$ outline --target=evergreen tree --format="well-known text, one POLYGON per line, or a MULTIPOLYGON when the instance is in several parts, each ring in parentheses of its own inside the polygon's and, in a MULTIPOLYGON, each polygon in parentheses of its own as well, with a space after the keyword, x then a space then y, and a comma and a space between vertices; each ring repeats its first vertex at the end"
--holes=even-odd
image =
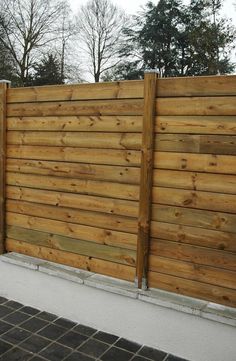
MULTIPOLYGON (((33 85, 48 85, 59 84, 63 84, 64 80, 61 77, 60 61, 52 54, 48 54, 42 59, 40 63, 34 66, 35 72, 34 76, 33 77, 30 82, 33 85)), ((29 85, 31 84, 26 84, 29 85)))
POLYGON ((143 13, 135 17, 133 25, 124 30, 126 37, 126 42, 120 50, 120 57, 125 60, 117 67, 113 71, 111 79, 129 79, 140 75, 140 71, 135 73, 135 65, 141 72, 145 69, 152 68, 158 69, 162 76, 181 76, 202 75, 223 74, 232 72, 234 68, 229 56, 231 50, 235 39, 235 31, 229 20, 220 18, 220 12, 222 5, 222 0, 192 0, 188 6, 184 6, 181 0, 160 0, 156 6, 151 2, 147 3, 146 7, 143 13))
POLYGON ((192 61, 187 73, 187 75, 204 75, 225 74, 230 73, 235 69, 230 59, 230 52, 234 45, 235 35, 235 30, 228 19, 222 19, 220 16, 220 11, 222 7, 222 0, 192 0, 188 9, 189 15, 189 19, 187 28, 188 30, 189 48, 192 61))

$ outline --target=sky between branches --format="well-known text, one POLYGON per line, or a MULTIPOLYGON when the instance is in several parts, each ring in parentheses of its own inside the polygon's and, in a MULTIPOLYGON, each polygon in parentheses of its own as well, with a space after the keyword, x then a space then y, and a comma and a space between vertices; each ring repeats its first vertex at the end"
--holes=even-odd
MULTIPOLYGON (((140 11, 140 7, 145 5, 146 4, 148 0, 112 0, 112 2, 116 4, 125 10, 125 11, 130 14, 136 14, 139 9, 140 11)), ((236 9, 233 3, 235 3, 235 0, 224 0, 224 4, 223 13, 225 15, 233 20, 235 25, 236 25, 236 9)), ((69 0, 72 8, 74 12, 78 12, 77 11, 79 7, 87 2, 87 0, 69 0)), ((187 4, 191 1, 189 0, 183 0, 184 3, 187 4)), ((158 1, 153 0, 153 3, 157 3, 158 1)))

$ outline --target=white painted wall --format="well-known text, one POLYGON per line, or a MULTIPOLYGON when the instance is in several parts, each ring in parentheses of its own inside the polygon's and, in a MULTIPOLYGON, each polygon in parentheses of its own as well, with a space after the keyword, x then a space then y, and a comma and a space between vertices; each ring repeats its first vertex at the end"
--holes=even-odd
POLYGON ((0 295, 37 308, 62 316, 98 329, 118 335, 143 344, 151 346, 193 361, 236 361, 236 328, 231 326, 204 319, 199 317, 126 297, 58 278, 33 270, 5 263, 0 260, 0 295))

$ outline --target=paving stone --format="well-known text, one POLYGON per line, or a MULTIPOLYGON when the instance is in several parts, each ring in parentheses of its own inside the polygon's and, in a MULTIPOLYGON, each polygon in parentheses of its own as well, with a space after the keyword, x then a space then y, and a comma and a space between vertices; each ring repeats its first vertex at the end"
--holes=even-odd
POLYGON ((21 348, 25 349, 34 353, 37 353, 46 347, 52 342, 42 337, 33 334, 33 335, 28 338, 23 342, 20 345, 21 348))
POLYGON ((66 331, 65 329, 57 325, 51 324, 49 325, 39 332, 40 335, 45 337, 49 339, 54 341, 56 340, 63 335, 66 331))
POLYGON ((48 325, 48 322, 45 321, 37 318, 36 317, 32 317, 34 318, 31 318, 22 324, 21 323, 21 327, 27 330, 32 332, 36 332, 40 330, 44 327, 48 325))
POLYGON ((78 332, 87 336, 92 336, 95 332, 96 334, 97 330, 93 328, 86 326, 82 324, 81 324, 77 325, 77 326, 73 328, 73 332, 74 331, 78 332))
POLYGON ((8 301, 6 298, 2 297, 0 297, 0 304, 2 304, 8 301))
POLYGON ((118 340, 119 337, 111 334, 100 331, 98 332, 92 337, 98 340, 109 344, 113 344, 114 342, 118 340))
POLYGON ((134 354, 124 350, 117 348, 113 346, 113 347, 108 350, 105 354, 101 356, 101 360, 106 361, 127 361, 131 360, 131 359, 134 355, 134 354))
POLYGON ((154 361, 163 361, 165 358, 167 354, 165 352, 149 347, 145 346, 137 353, 140 355, 150 359, 154 361))
POLYGON ((26 351, 16 347, 6 353, 1 357, 1 361, 26 361, 31 359, 32 355, 32 353, 26 351))
POLYGON ((145 358, 141 356, 136 356, 131 360, 134 361, 150 361, 150 359, 145 358))
POLYGON ((0 320, 0 335, 8 331, 12 328, 13 328, 13 325, 11 325, 7 323, 4 323, 6 322, 0 320))
POLYGON ((64 345, 68 347, 75 348, 77 348, 78 347, 88 339, 88 336, 83 335, 72 331, 70 331, 57 340, 57 342, 64 345))
POLYGON ((0 355, 4 354, 4 353, 12 348, 12 347, 13 346, 8 343, 2 340, 0 340, 0 355))
POLYGON ((41 312, 37 309, 33 308, 29 306, 24 306, 21 310, 21 312, 23 312, 33 316, 41 312))
POLYGON ((61 361, 67 356, 71 353, 72 350, 66 347, 56 343, 53 343, 44 350, 40 352, 40 355, 51 361, 61 361))
POLYGON ((51 322, 57 319, 58 317, 59 316, 46 312, 42 311, 44 312, 40 312, 37 316, 38 318, 51 322))
POLYGON ((16 328, 13 328, 3 335, 2 336, 1 338, 4 340, 13 344, 16 345, 24 340, 29 337, 30 337, 31 333, 30 332, 25 330, 18 327, 14 327, 16 328))
POLYGON ((101 356, 110 346, 104 343, 94 339, 89 339, 87 342, 80 347, 79 347, 78 351, 79 351, 88 355, 96 358, 101 356))
POLYGON ((172 355, 168 355, 167 359, 165 360, 168 361, 186 361, 188 360, 172 355))
POLYGON ((6 302, 5 305, 5 306, 15 309, 15 310, 18 309, 22 308, 23 306, 22 304, 15 301, 9 300, 11 301, 6 302))
POLYGON ((13 312, 13 310, 3 305, 0 305, 0 318, 4 317, 13 312))
POLYGON ((66 358, 65 361, 94 361, 95 359, 80 353, 81 352, 74 352, 66 358))
POLYGON ((14 325, 18 325, 22 323, 27 320, 30 316, 19 311, 15 311, 15 312, 10 314, 7 316, 3 318, 3 320, 9 323, 14 325))
POLYGON ((130 352, 136 353, 142 346, 140 344, 133 342, 129 341, 129 340, 122 338, 118 340, 115 344, 115 346, 126 350, 130 352))
POLYGON ((63 318, 59 318, 55 320, 54 323, 58 325, 67 329, 69 329, 73 328, 76 324, 77 323, 70 320, 63 318))

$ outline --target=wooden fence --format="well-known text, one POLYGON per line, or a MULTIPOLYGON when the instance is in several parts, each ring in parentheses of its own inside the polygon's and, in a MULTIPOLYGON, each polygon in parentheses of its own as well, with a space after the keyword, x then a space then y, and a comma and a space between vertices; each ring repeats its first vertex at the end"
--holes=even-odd
POLYGON ((144 81, 21 88, 8 88, 5 83, 0 84, 0 141, 1 145, 0 202, 0 251, 13 251, 131 281, 136 280, 139 287, 154 287, 236 307, 236 76, 157 79, 156 73, 146 73, 144 81))

